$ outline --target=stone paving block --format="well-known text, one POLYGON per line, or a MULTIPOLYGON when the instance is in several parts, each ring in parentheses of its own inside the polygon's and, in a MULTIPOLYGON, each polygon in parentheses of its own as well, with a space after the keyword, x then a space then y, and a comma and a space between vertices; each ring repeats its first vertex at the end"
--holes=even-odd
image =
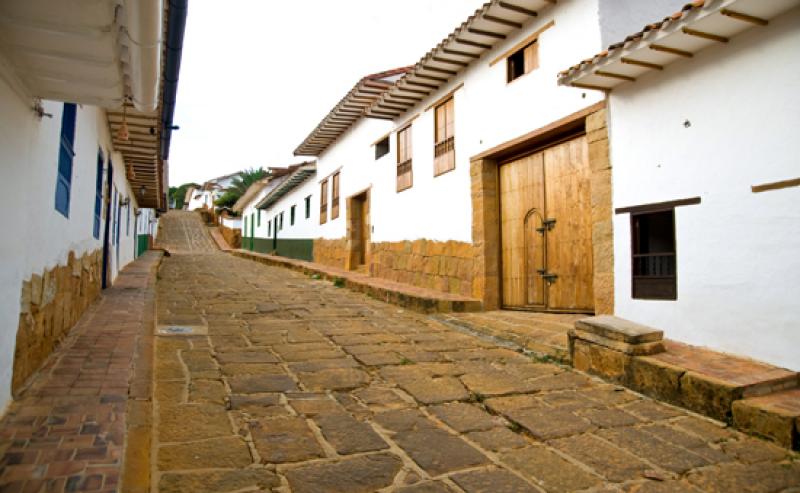
POLYGON ((588 410, 576 411, 578 415, 588 420, 594 425, 600 428, 609 428, 634 425, 641 422, 642 420, 631 414, 619 409, 586 409, 588 410))
POLYGON ((331 493, 371 493, 391 485, 402 467, 402 461, 396 456, 388 453, 374 454, 328 462, 310 464, 286 471, 285 475, 293 493, 318 493, 322 492, 331 493))
POLYGON ((729 441, 721 444, 721 448, 724 452, 737 460, 745 464, 753 464, 765 462, 777 462, 786 459, 789 454, 787 450, 763 441, 748 437, 741 437, 736 441, 729 441))
POLYGON ((484 431, 478 431, 465 434, 465 437, 487 450, 496 452, 501 450, 525 447, 530 444, 526 439, 504 427, 497 427, 484 431))
POLYGON ((498 493, 529 493, 535 491, 535 488, 530 484, 509 471, 501 469, 491 469, 487 470, 479 470, 456 474, 452 475, 451 478, 457 485, 467 493, 483 493, 487 492, 498 493))
POLYGON ((440 429, 434 428, 427 429, 423 428, 409 431, 400 431, 392 438, 423 470, 434 476, 454 471, 473 467, 489 463, 488 457, 469 445, 463 440, 440 429))
POLYGON ((369 383, 370 378, 368 374, 359 369, 353 368, 335 368, 322 370, 312 373, 298 373, 297 376, 301 383, 309 390, 348 390, 362 387, 369 383))
POLYGON ((222 374, 226 376, 252 375, 263 374, 285 374, 286 372, 282 365, 278 364, 246 363, 233 363, 221 365, 222 374))
POLYGON ((636 456, 669 471, 682 474, 694 468, 709 465, 708 461, 700 456, 695 454, 690 451, 658 439, 653 435, 639 429, 631 428, 617 428, 600 430, 597 435, 626 450, 636 456))
POLYGON ((487 430, 504 424, 502 419, 491 415, 474 405, 463 403, 449 403, 428 408, 431 413, 455 430, 461 433, 472 431, 487 430))
POLYGON ((439 378, 427 378, 411 381, 404 381, 399 383, 400 387, 411 395, 418 401, 424 404, 433 404, 450 401, 465 400, 469 397, 469 393, 459 380, 452 377, 443 377, 439 378))
POLYGON ((486 399, 483 403, 487 408, 496 413, 503 414, 516 410, 529 409, 547 409, 549 408, 537 395, 518 395, 512 396, 486 399))
POLYGON ((595 428, 589 421, 567 411, 555 410, 543 410, 528 409, 524 410, 518 410, 505 413, 508 418, 517 423, 527 430, 531 435, 540 440, 545 440, 573 435, 592 430, 595 428))
POLYGON ((435 423, 426 417, 422 412, 417 409, 404 409, 400 410, 394 410, 376 414, 373 420, 382 427, 393 432, 409 431, 425 429, 432 429, 436 427, 435 423))
POLYGON ((232 433, 231 426, 223 406, 211 404, 181 404, 170 406, 162 406, 159 410, 159 430, 158 437, 161 442, 183 442, 208 438, 226 436, 232 433))
POLYGON ((500 454, 501 461, 529 478, 535 484, 549 492, 563 493, 586 489, 600 484, 600 480, 564 459, 552 451, 542 446, 533 446, 526 448, 513 450, 500 454))
POLYGON ((734 491, 763 492, 771 492, 800 487, 800 462, 782 463, 784 464, 764 463, 755 465, 731 464, 722 465, 716 468, 710 468, 694 471, 688 474, 688 481, 703 491, 713 493, 726 493, 734 491))
POLYGON ((413 406, 414 404, 403 398, 394 389, 374 386, 371 386, 353 391, 352 395, 363 402, 373 410, 384 410, 408 408, 413 406))
POLYGON ((242 468, 251 465, 252 461, 247 444, 239 437, 226 437, 172 445, 163 445, 159 447, 157 454, 157 465, 161 471, 217 468, 242 468))
POLYGON ((681 412, 671 407, 651 400, 643 399, 644 400, 635 401, 624 406, 623 409, 636 415, 646 420, 658 421, 673 418, 681 415, 681 412))
POLYGON ((396 489, 397 493, 451 493, 454 491, 443 483, 436 481, 431 481, 429 482, 425 482, 403 487, 396 489))
POLYGON ((543 377, 531 380, 530 383, 533 391, 549 391, 571 389, 577 389, 589 386, 592 381, 586 376, 576 372, 568 371, 556 375, 543 377))
POLYGON ((712 464, 719 463, 728 462, 732 460, 730 456, 725 454, 720 449, 710 447, 705 440, 676 428, 662 423, 643 426, 639 428, 667 442, 685 448, 702 457, 712 464))
POLYGON ((642 478, 642 473, 651 468, 631 454, 609 444, 590 434, 585 434, 556 440, 548 442, 552 447, 576 459, 591 468, 598 474, 613 482, 621 482, 642 478))
POLYGON ((736 432, 729 428, 724 423, 716 422, 706 419, 690 416, 689 416, 673 422, 674 425, 699 437, 709 443, 717 443, 735 438, 737 436, 736 432))
POLYGON ((263 463, 278 463, 295 462, 324 457, 324 453, 307 423, 305 419, 292 417, 261 420, 248 424, 256 447, 263 463))
POLYGON ((276 363, 280 361, 276 356, 266 351, 251 350, 249 351, 236 351, 218 352, 216 355, 217 360, 222 364, 239 363, 276 363))
POLYGON ((567 390, 561 391, 551 392, 539 395, 539 399, 546 405, 556 409, 567 411, 585 411, 604 408, 604 406, 595 400, 588 397, 583 393, 578 391, 567 390))
POLYGON ((534 384, 524 381, 513 375, 499 370, 476 373, 468 373, 460 377, 462 383, 474 394, 486 396, 499 396, 532 392, 536 390, 534 384))
POLYGON ((360 354, 355 354, 354 357, 362 364, 368 366, 378 366, 402 364, 405 360, 398 353, 392 352, 374 352, 376 353, 360 354))
POLYGON ((297 390, 297 386, 294 380, 288 375, 270 374, 259 374, 255 375, 239 375, 228 378, 228 382, 233 392, 238 393, 252 393, 284 392, 297 390))
POLYGON ((360 364, 351 358, 347 357, 345 358, 340 358, 316 360, 289 363, 289 368, 294 372, 307 373, 311 373, 327 369, 356 368, 360 364))
POLYGON ((249 407, 256 407, 275 406, 280 405, 281 402, 279 394, 267 394, 261 395, 243 394, 235 394, 227 397, 227 403, 228 409, 234 410, 245 409, 249 407))
POLYGON ((338 414, 328 414, 315 416, 314 420, 325 438, 336 450, 338 454, 347 455, 359 452, 366 452, 380 450, 388 448, 386 443, 372 428, 369 424, 357 420, 348 414, 340 413, 338 414))
POLYGON ((336 401, 325 394, 317 394, 312 397, 305 396, 299 397, 293 397, 291 393, 287 397, 290 406, 299 414, 311 417, 322 414, 327 414, 331 413, 336 414, 345 412, 344 407, 336 401))

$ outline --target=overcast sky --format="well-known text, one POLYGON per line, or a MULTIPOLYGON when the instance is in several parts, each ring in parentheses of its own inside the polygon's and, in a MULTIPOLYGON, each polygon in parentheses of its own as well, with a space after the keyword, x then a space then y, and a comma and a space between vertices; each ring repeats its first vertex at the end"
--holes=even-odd
POLYGON ((176 186, 189 181, 200 182, 249 167, 283 166, 300 161, 291 153, 328 112, 362 76, 415 63, 478 8, 484 0, 292 0, 280 2, 275 0, 190 1, 174 122, 181 128, 173 133, 170 155, 170 185, 176 186))

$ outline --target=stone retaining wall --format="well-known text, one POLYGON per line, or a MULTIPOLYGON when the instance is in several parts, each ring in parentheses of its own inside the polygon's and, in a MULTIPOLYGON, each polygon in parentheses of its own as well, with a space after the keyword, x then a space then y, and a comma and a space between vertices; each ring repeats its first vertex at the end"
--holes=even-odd
POLYGON ((332 267, 341 268, 345 268, 346 259, 348 254, 347 250, 346 239, 324 239, 318 238, 313 240, 313 262, 332 267))
POLYGON ((242 247, 241 236, 241 230, 237 229, 232 229, 227 227, 220 224, 218 227, 220 232, 225 240, 232 249, 237 249, 242 247))
POLYGON ((20 314, 15 348, 12 383, 12 395, 16 396, 30 376, 39 368, 76 323, 87 308, 97 297, 101 290, 102 250, 98 249, 77 259, 73 251, 69 253, 67 265, 59 266, 39 274, 32 275, 22 286, 20 314))
POLYGON ((413 241, 371 243, 371 254, 369 272, 371 276, 444 292, 468 296, 472 296, 472 289, 474 254, 472 244, 454 241, 440 242, 422 239, 413 241))

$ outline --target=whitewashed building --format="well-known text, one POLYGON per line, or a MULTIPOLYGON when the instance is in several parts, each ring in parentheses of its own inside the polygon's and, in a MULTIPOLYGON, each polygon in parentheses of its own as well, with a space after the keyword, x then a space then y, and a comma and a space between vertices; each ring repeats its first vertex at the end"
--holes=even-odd
POLYGON ((113 284, 119 272, 138 255, 140 237, 155 233, 156 210, 166 210, 168 152, 185 15, 185 1, 171 1, 167 9, 163 1, 120 2, 102 1, 89 4, 83 1, 37 2, 10 0, 0 3, 0 177, 6 191, 0 196, 6 233, 0 243, 0 412, 53 350, 103 288, 113 284))
POLYGON ((696 2, 664 20, 653 24, 566 71, 559 80, 566 85, 592 87, 608 92, 610 143, 613 172, 614 243, 614 311, 618 316, 663 329, 669 338, 749 356, 800 371, 800 347, 798 281, 800 274, 800 169, 794 144, 800 127, 800 4, 797 0, 727 0, 696 2))

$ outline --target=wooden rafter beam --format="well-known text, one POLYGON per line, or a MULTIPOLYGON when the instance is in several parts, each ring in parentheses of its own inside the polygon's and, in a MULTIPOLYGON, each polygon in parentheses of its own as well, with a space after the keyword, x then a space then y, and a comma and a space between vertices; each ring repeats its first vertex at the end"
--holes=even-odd
POLYGON ((670 47, 656 44, 653 44, 648 47, 653 50, 661 52, 668 53, 687 58, 692 58, 693 54, 690 52, 670 47))
POLYGON ((442 83, 447 82, 448 79, 440 77, 433 76, 417 72, 413 75, 416 77, 425 79, 440 82, 442 83))
POLYGON ((600 70, 596 70, 594 73, 595 75, 603 77, 619 79, 620 80, 630 81, 632 82, 636 80, 635 78, 626 75, 609 72, 600 70))
POLYGON ((468 66, 469 64, 470 63, 458 60, 456 60, 451 58, 439 57, 435 57, 435 56, 431 58, 431 60, 437 62, 450 64, 454 65, 458 65, 464 67, 468 66))
POLYGON ((455 40, 457 43, 476 47, 487 50, 492 48, 492 46, 484 43, 481 43, 470 40, 463 38, 456 38, 455 40))
POLYGON ((462 56, 471 58, 476 59, 480 58, 480 54, 477 54, 453 49, 443 48, 442 52, 446 54, 453 55, 462 56))
POLYGON ((512 21, 508 19, 503 18, 494 16, 489 14, 484 14, 482 18, 488 21, 507 26, 518 29, 522 27, 522 24, 518 22, 512 21))
POLYGON ((767 26, 769 22, 768 20, 746 14, 735 11, 728 9, 724 8, 720 10, 720 14, 740 21, 747 22, 760 26, 767 26))
POLYGON ((406 79, 405 82, 406 84, 420 87, 424 87, 432 89, 437 89, 441 86, 437 85, 420 82, 414 81, 415 80, 406 79))
POLYGON ((501 8, 530 16, 538 16, 537 12, 520 6, 501 1, 498 4, 501 8))
POLYGON ((665 68, 661 65, 625 57, 621 57, 621 63, 643 67, 658 70, 662 70, 665 68))
POLYGON ((425 98, 413 96, 400 95, 392 94, 387 94, 386 98, 389 99, 407 100, 412 101, 418 102, 423 100, 425 98))
POLYGON ((421 67, 422 69, 440 73, 443 73, 449 75, 455 75, 458 73, 455 71, 441 68, 435 67, 428 65, 422 65, 421 67))
POLYGON ((469 33, 496 39, 506 39, 506 35, 504 34, 486 30, 482 29, 474 28, 471 27, 467 29, 469 33))
POLYGON ((608 91, 611 89, 609 88, 595 85, 582 83, 573 82, 570 85, 577 88, 591 89, 594 90, 608 91))
POLYGON ((702 31, 692 29, 684 26, 681 30, 684 34, 723 43, 729 43, 729 38, 719 35, 702 31))
POLYGON ((430 91, 425 91, 407 88, 408 87, 398 87, 397 89, 401 91, 407 92, 415 94, 427 95, 430 94, 430 91))

